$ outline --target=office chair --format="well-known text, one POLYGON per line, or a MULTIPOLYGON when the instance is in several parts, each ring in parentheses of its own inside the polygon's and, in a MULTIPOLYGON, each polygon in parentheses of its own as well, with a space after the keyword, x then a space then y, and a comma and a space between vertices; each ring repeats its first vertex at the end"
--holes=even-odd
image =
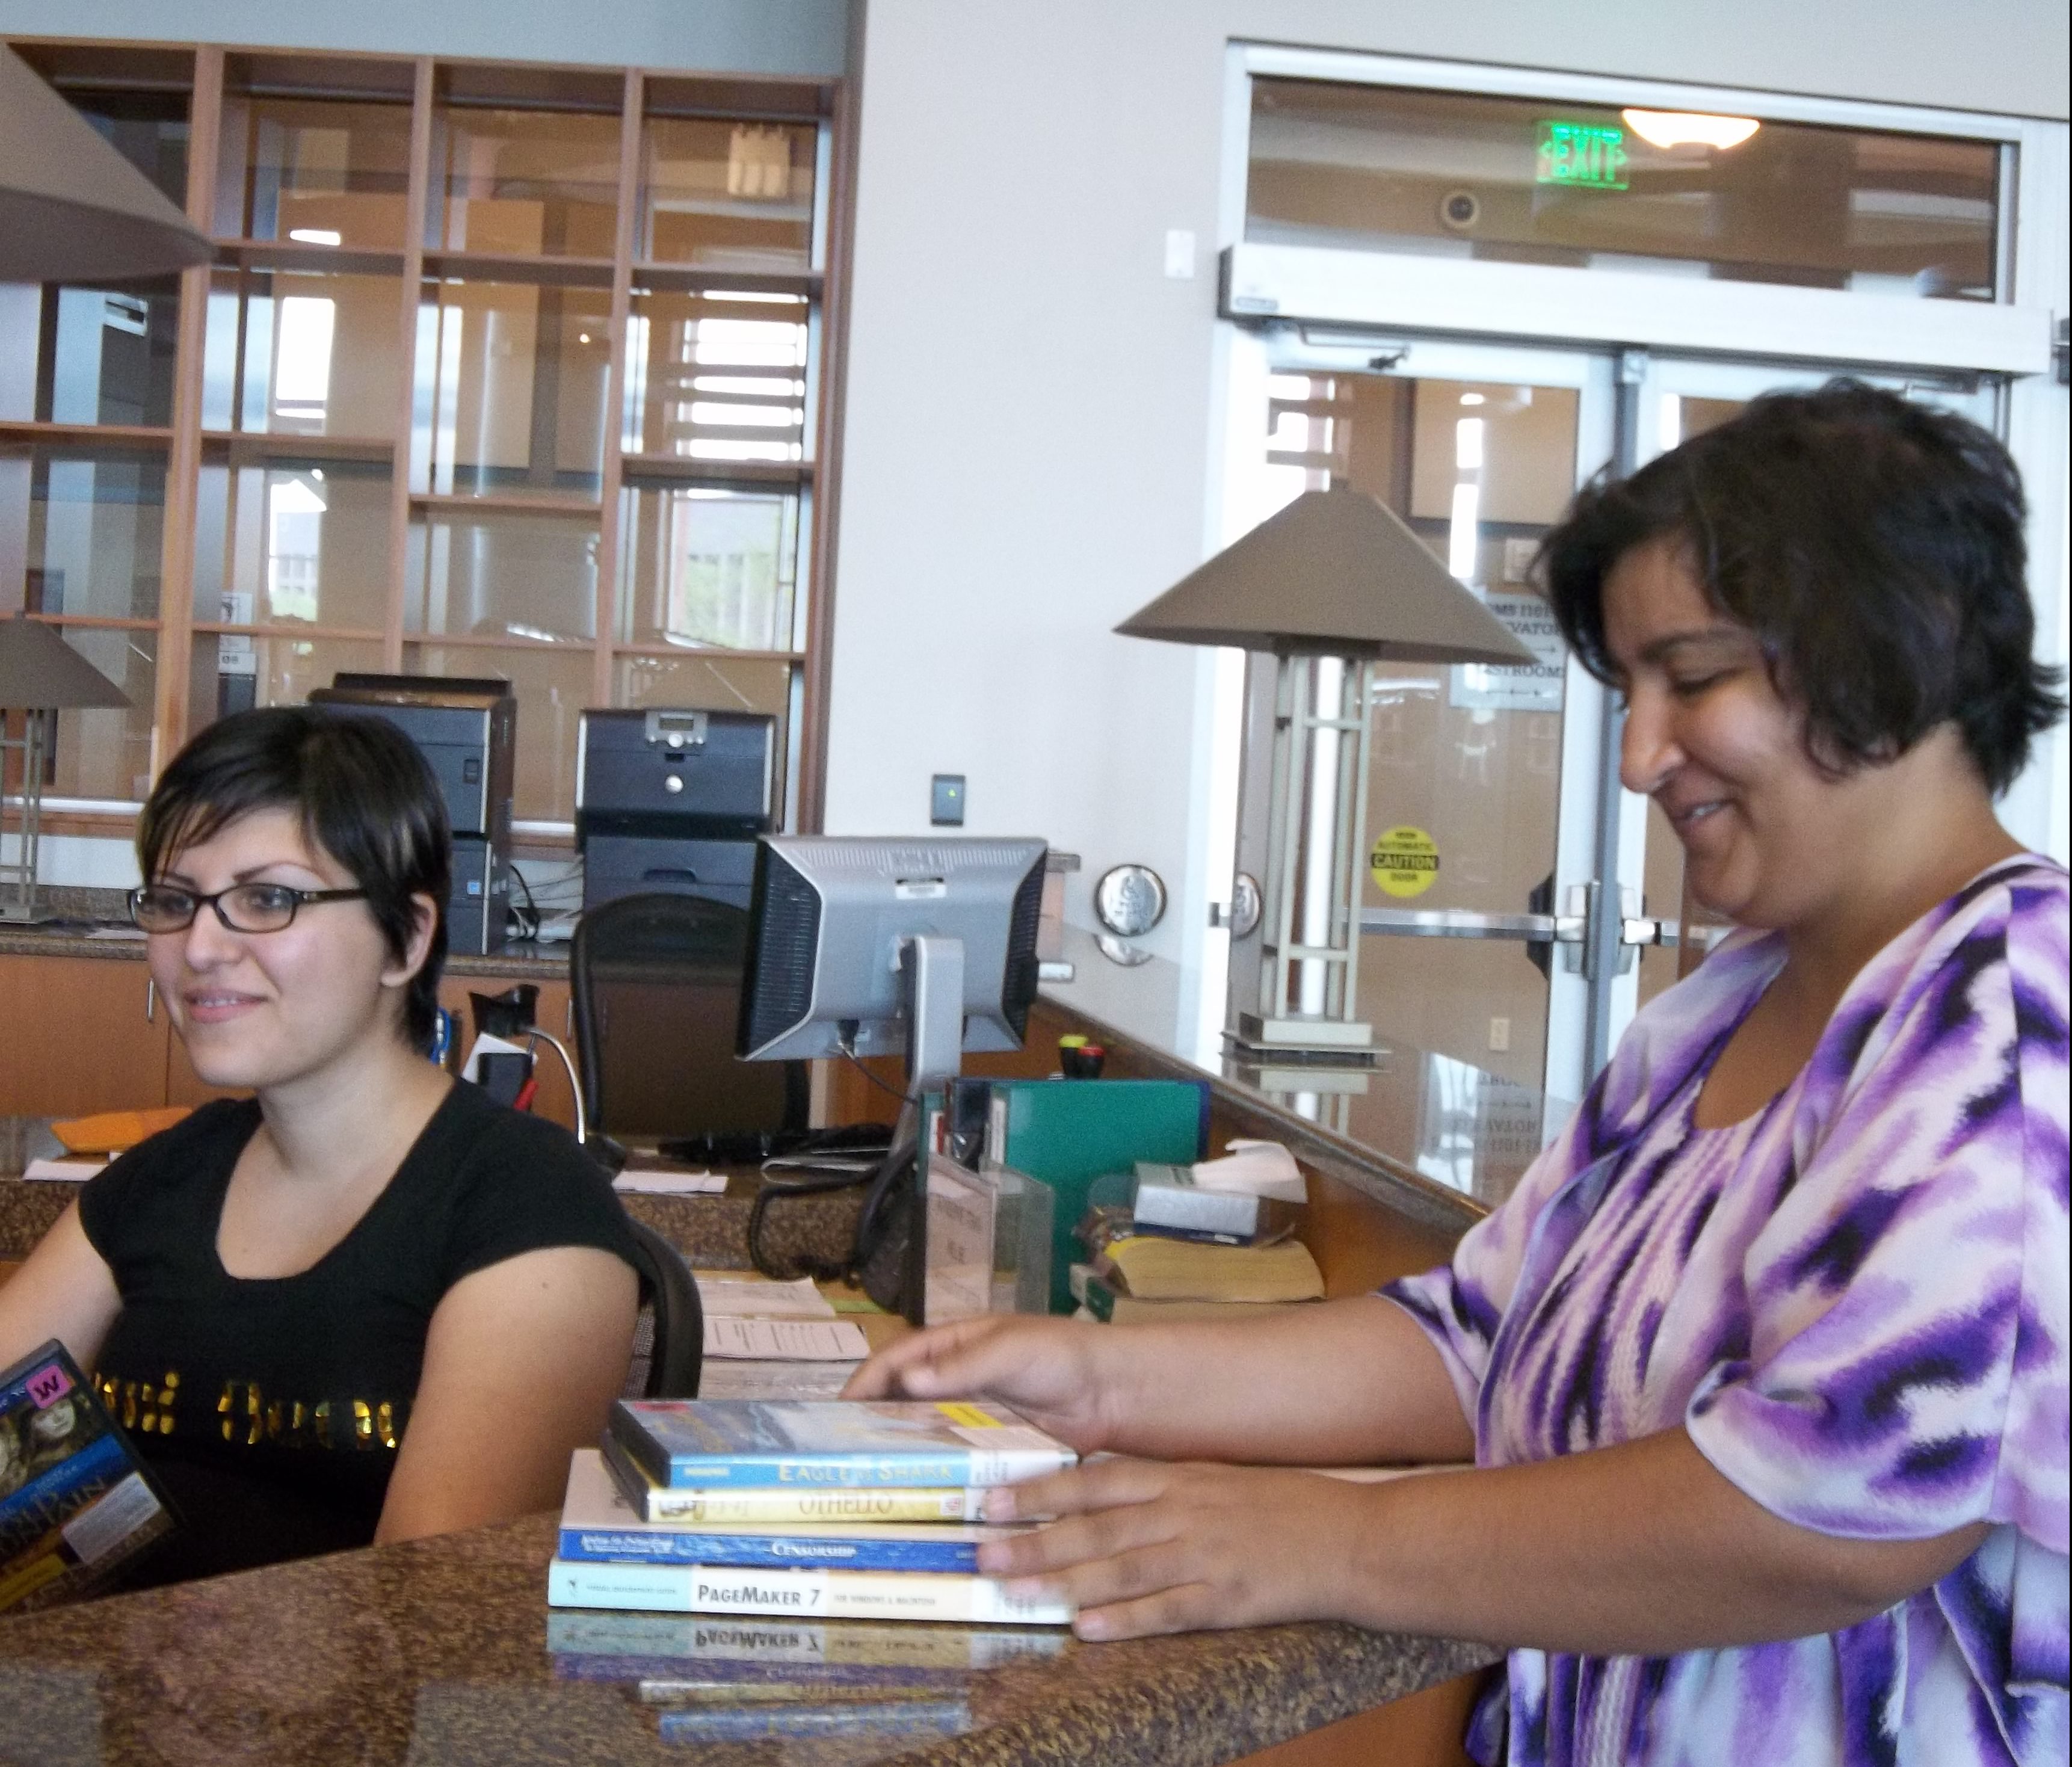
POLYGON ((571 976, 582 1096, 592 1134, 648 1139, 804 1128, 810 1107, 808 1070, 804 1062, 742 1062, 734 1054, 740 992, 746 961, 748 916, 741 908, 691 895, 655 894, 621 898, 586 913, 578 924, 571 956, 571 976))
POLYGON ((694 1278, 677 1250, 653 1227, 630 1216, 641 1288, 641 1301, 631 1363, 623 1396, 652 1399, 691 1399, 697 1396, 702 1358, 702 1313, 694 1278))

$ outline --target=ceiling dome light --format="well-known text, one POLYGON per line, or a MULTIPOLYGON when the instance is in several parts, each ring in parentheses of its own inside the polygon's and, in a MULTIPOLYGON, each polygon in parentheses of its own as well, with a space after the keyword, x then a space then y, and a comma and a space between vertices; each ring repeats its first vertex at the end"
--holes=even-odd
POLYGON ((1684 144, 1700 144, 1721 150, 1736 147, 1754 135, 1761 125, 1757 119, 1718 115, 1627 109, 1622 112, 1623 121, 1639 136, 1658 148, 1668 149, 1684 144))

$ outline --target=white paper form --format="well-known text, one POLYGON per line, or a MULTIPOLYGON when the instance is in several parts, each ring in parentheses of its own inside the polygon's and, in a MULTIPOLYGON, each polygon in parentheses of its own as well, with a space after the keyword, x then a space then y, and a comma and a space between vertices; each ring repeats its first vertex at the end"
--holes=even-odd
POLYGON ((742 1280, 698 1274, 696 1280, 704 1314, 742 1317, 835 1319, 837 1312, 808 1277, 790 1282, 742 1280))
POLYGON ((857 1362, 869 1354, 868 1341, 854 1322, 837 1320, 746 1318, 707 1314, 703 1320, 705 1356, 715 1358, 796 1362, 857 1362))
POLYGON ((727 1183, 726 1175, 707 1171, 696 1173, 628 1166, 614 1178, 614 1188, 619 1192, 672 1195, 724 1194, 727 1183))

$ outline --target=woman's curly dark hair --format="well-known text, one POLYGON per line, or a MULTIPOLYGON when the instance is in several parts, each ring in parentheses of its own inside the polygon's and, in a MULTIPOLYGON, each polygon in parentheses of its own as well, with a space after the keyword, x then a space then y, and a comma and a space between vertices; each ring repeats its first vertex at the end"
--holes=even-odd
POLYGON ((2031 742, 2062 715, 2062 672, 2033 658, 2034 616, 2025 581, 2025 501, 2019 471, 2001 443, 1976 424, 1849 379, 1835 379, 1812 392, 1770 394, 1622 480, 1601 479, 1584 491, 1540 549, 1549 602, 1567 639, 1593 676, 1616 680, 1604 631, 1602 586, 1617 561, 1635 547, 1666 537, 1681 543, 1715 608, 1758 635, 1780 692, 1805 709, 1807 752, 1823 769, 1836 774, 1893 758, 1943 723, 1955 724, 1977 770, 1996 795, 2005 790, 2025 764, 2031 742))

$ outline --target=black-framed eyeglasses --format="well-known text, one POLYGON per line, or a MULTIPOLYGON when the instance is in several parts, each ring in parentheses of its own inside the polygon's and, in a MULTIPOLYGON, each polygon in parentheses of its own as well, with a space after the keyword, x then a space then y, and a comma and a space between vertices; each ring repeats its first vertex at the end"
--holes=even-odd
POLYGON ((299 909, 304 905, 366 898, 365 890, 306 890, 272 882, 247 882, 206 895, 165 885, 148 885, 130 892, 130 906, 133 923, 148 934, 173 933, 187 930, 203 906, 209 906, 226 929, 250 935, 283 931, 293 923, 299 909))

